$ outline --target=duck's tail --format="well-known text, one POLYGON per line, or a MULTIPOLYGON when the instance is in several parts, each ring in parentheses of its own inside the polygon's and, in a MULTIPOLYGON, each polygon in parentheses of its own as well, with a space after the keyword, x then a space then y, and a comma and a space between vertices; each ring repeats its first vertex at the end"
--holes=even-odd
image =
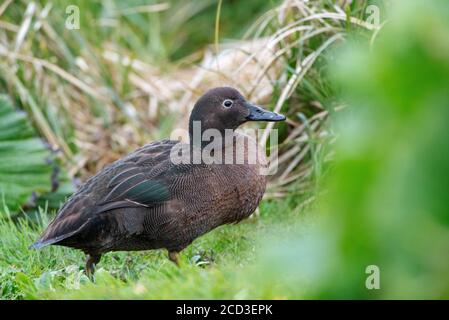
POLYGON ((42 241, 36 241, 36 242, 29 246, 28 248, 29 250, 36 249, 40 249, 45 246, 47 245, 42 241))
POLYGON ((80 231, 89 221, 90 220, 87 220, 78 228, 70 232, 65 233, 57 236, 51 236, 52 234, 51 223, 49 226, 39 240, 38 240, 33 244, 29 246, 29 249, 40 249, 49 245, 56 244, 72 236, 80 231), (50 229, 50 233, 49 235, 49 231, 50 229))
POLYGON ((54 238, 53 239, 45 240, 40 239, 28 247, 28 249, 40 249, 49 245, 54 244, 57 242, 61 241, 63 239, 54 238))
POLYGON ((67 238, 68 238, 78 231, 79 230, 75 230, 75 231, 65 234, 55 237, 48 239, 41 238, 33 244, 28 247, 28 249, 40 249, 49 245, 56 244, 61 241, 67 238))

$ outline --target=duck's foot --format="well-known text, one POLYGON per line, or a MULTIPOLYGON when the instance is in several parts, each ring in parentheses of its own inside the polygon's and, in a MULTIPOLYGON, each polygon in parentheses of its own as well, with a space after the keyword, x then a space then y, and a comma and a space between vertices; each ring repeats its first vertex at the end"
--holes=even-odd
POLYGON ((168 256, 170 261, 171 261, 177 265, 179 267, 180 263, 179 265, 179 252, 175 251, 169 251, 168 256))
POLYGON ((87 257, 85 270, 86 274, 89 278, 89 279, 93 280, 93 276, 95 269, 96 264, 100 261, 101 257, 101 255, 93 255, 87 254, 87 257))

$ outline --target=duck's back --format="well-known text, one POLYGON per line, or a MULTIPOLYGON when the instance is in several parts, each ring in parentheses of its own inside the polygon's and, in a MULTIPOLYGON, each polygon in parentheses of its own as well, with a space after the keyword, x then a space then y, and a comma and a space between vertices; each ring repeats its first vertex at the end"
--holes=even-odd
POLYGON ((265 191, 265 176, 260 174, 261 166, 265 166, 265 158, 252 164, 174 164, 170 156, 172 148, 180 142, 165 140, 144 146, 118 161, 110 165, 87 181, 63 206, 38 243, 64 245, 82 249, 89 253, 99 253, 115 250, 141 250, 159 248, 166 248, 170 250, 181 250, 197 237, 222 224, 237 222, 247 217, 255 210, 265 191))

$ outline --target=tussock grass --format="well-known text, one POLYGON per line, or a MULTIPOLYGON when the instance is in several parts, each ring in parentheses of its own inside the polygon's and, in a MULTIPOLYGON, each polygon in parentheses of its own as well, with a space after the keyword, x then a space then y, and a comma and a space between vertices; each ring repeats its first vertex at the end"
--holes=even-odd
MULTIPOLYGON (((60 151, 71 176, 86 177, 127 152, 151 140, 169 136, 172 128, 185 128, 189 111, 197 97, 210 87, 220 85, 235 86, 256 102, 271 105, 275 111, 285 113, 290 117, 287 126, 281 125, 280 171, 274 180, 268 197, 283 197, 290 191, 292 182, 297 182, 295 188, 304 193, 311 179, 320 172, 318 160, 327 158, 322 146, 329 139, 330 133, 325 123, 328 116, 336 107, 325 75, 327 54, 330 48, 342 42, 348 29, 358 29, 368 37, 376 27, 362 21, 364 2, 300 1, 286 0, 261 15, 238 41, 222 41, 219 27, 226 22, 226 3, 221 14, 218 10, 214 35, 217 43, 171 63, 156 58, 164 49, 161 27, 160 14, 167 12, 185 13, 185 17, 175 22, 171 20, 171 34, 190 18, 204 10, 215 10, 208 1, 196 7, 183 3, 123 6, 117 4, 106 13, 107 18, 97 15, 102 6, 77 3, 84 15, 79 32, 64 30, 63 4, 32 2, 4 2, 2 9, 0 32, 1 79, 0 87, 10 94, 28 113, 43 136, 54 148, 60 151), (107 37, 108 23, 123 31, 115 36, 107 37), (134 33, 132 27, 142 33, 141 38, 125 37, 134 33), (153 31, 146 30, 148 21, 153 31), (96 37, 90 30, 98 30, 96 37)), ((265 134, 262 144, 269 138, 265 134)))

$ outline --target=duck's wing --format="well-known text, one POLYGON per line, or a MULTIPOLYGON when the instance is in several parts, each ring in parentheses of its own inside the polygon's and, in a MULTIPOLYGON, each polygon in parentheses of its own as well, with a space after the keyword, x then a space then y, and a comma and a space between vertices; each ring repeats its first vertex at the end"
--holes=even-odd
POLYGON ((176 141, 162 141, 147 145, 137 150, 121 160, 106 168, 90 179, 66 202, 44 232, 42 236, 32 247, 39 248, 50 244, 54 244, 74 235, 83 229, 91 219, 111 210, 129 207, 150 207, 164 202, 170 199, 169 182, 164 173, 170 170, 173 166, 170 160, 170 151, 176 141))
POLYGON ((119 173, 113 177, 108 185, 109 192, 100 203, 97 204, 94 213, 97 214, 119 208, 140 206, 149 207, 162 202, 169 200, 170 196, 169 188, 164 179, 159 179, 149 176, 144 170, 146 169, 136 166, 130 166, 127 170, 119 173))

